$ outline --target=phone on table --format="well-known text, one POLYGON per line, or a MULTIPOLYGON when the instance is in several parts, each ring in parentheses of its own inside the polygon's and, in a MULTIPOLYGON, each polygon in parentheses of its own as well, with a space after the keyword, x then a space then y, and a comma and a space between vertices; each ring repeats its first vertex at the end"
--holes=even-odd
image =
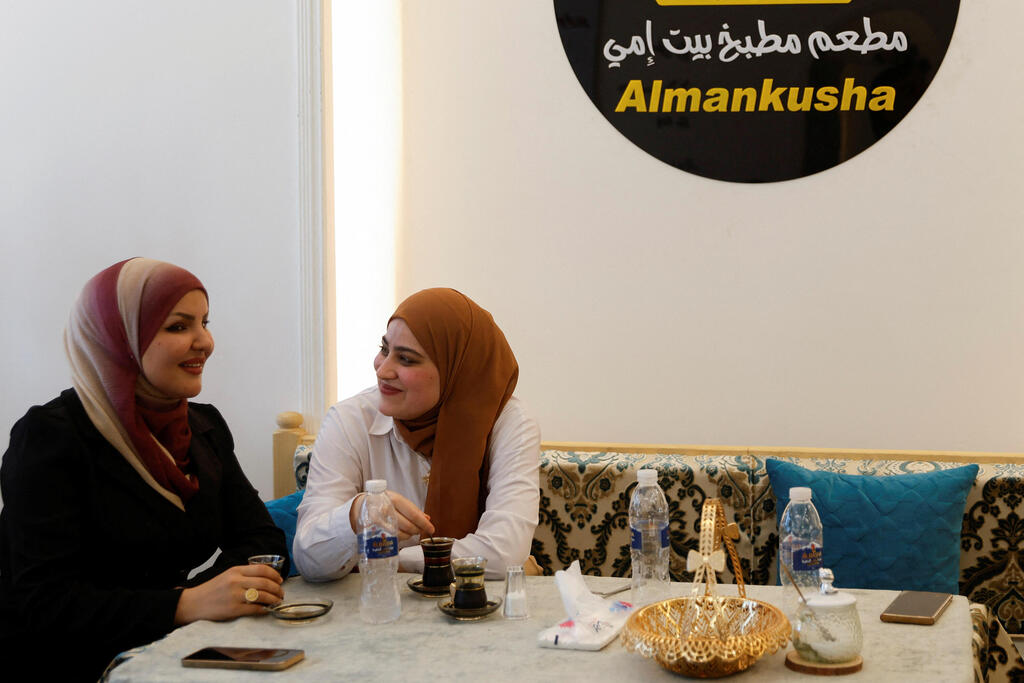
POLYGON ((883 612, 880 616, 882 621, 928 625, 933 625, 952 600, 952 594, 946 593, 915 591, 902 591, 883 612))
POLYGON ((305 651, 297 649, 228 647, 206 647, 184 657, 181 661, 183 666, 188 667, 266 670, 283 670, 302 660, 305 651))

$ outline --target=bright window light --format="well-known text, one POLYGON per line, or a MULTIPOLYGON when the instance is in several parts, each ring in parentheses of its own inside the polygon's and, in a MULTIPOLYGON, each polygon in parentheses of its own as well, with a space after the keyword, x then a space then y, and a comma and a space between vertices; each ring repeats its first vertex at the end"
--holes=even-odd
POLYGON ((334 232, 336 259, 337 383, 339 398, 346 398, 375 383, 372 360, 387 320, 395 305, 395 233, 398 214, 401 141, 401 20, 398 0, 334 0, 331 14, 332 52, 334 192, 334 232))

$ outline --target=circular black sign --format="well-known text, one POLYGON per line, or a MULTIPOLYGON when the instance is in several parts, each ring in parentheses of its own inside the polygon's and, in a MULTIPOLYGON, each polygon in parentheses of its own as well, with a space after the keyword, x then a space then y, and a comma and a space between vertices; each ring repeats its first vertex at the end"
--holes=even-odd
POLYGON ((772 182, 806 176, 836 166, 866 149, 895 127, 918 101, 934 77, 950 43, 958 12, 959 0, 600 0, 554 0, 555 14, 564 49, 579 82, 598 109, 618 131, 649 154, 679 169, 709 178, 740 182, 772 182))

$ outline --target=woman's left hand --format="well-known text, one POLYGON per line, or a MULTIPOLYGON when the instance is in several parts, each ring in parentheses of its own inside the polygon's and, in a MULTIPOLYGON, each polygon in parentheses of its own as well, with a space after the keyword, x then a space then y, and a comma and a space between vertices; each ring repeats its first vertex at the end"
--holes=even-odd
POLYGON ((180 625, 203 619, 217 621, 230 619, 240 616, 264 613, 266 605, 276 604, 284 599, 283 580, 277 571, 266 565, 254 565, 233 566, 213 578, 197 586, 183 590, 180 596, 175 616, 175 624, 180 625))

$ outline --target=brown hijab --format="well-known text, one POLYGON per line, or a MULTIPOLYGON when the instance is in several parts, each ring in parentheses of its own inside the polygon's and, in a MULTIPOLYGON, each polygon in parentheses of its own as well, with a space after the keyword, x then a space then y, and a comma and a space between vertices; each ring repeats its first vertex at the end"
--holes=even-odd
POLYGON ((71 314, 65 333, 65 348, 71 364, 73 385, 91 421, 108 442, 115 447, 149 486, 180 509, 198 491, 198 483, 188 472, 191 433, 187 422, 187 401, 165 396, 143 377, 140 360, 172 309, 185 294, 196 289, 206 292, 201 282, 188 271, 168 263, 144 258, 135 258, 120 262, 100 272, 86 284, 71 314), (136 400, 139 395, 163 406, 160 410, 147 409, 136 400))
POLYGON ((425 414, 412 420, 396 420, 395 424, 407 445, 432 460, 425 507, 439 535, 461 538, 475 531, 484 508, 489 467, 486 456, 491 429, 517 385, 518 364, 503 334, 489 313, 463 294, 453 289, 434 288, 420 291, 401 303, 389 321, 397 318, 404 321, 440 372, 440 399, 437 405, 425 414))

